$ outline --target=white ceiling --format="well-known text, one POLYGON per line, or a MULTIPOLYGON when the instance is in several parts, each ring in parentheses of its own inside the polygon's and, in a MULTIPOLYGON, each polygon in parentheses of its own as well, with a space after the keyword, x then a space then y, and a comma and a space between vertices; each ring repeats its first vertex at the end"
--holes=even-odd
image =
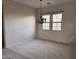
MULTIPOLYGON (((13 1, 27 5, 35 8, 39 8, 40 6, 40 0, 13 0, 13 1)), ((65 3, 70 2, 76 1, 74 0, 43 0, 43 7, 48 6, 46 3, 48 2, 52 2, 51 3, 49 6, 57 4, 65 3)))

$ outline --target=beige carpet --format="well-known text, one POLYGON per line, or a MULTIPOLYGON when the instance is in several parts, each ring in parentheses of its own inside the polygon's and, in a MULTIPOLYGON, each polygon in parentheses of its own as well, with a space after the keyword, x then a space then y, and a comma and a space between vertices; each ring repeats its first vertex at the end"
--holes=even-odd
POLYGON ((43 40, 34 40, 32 41, 31 41, 28 43, 17 46, 15 46, 8 49, 10 49, 19 53, 30 58, 31 59, 73 59, 76 58, 72 55, 75 54, 71 52, 73 52, 72 49, 71 45, 66 45, 52 42, 43 40))
POLYGON ((2 59, 30 59, 20 54, 13 51, 9 49, 2 49, 2 59))

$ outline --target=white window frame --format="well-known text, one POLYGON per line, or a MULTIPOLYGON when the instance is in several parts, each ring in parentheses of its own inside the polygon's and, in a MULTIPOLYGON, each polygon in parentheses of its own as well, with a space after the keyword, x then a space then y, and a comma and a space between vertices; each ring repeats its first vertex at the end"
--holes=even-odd
MULTIPOLYGON (((51 18, 50 14, 45 14, 42 16, 47 15, 49 15, 49 22, 43 22, 45 23, 49 23, 49 29, 43 29, 44 30, 50 30, 50 18, 51 18)), ((43 28, 43 24, 42 23, 42 28, 43 28)))
MULTIPOLYGON (((43 22, 45 23, 49 23, 49 29, 44 29, 42 30, 47 30, 58 31, 62 31, 62 20, 61 22, 53 22, 53 17, 51 17, 55 14, 62 14, 62 19, 63 21, 63 13, 61 12, 62 13, 57 13, 45 14, 42 15, 50 15, 50 22, 43 22), (53 30, 53 23, 61 23, 61 30, 53 30)), ((43 29, 43 24, 42 27, 43 29)))
POLYGON ((51 17, 52 17, 51 21, 52 20, 52 25, 51 26, 52 26, 52 29, 53 31, 61 31, 62 30, 62 18, 63 18, 63 13, 54 13, 54 14, 53 13, 51 17), (61 21, 59 22, 59 21, 53 22, 53 17, 52 16, 53 16, 54 14, 62 14, 62 18, 61 18, 61 21), (61 26, 60 26, 60 30, 56 29, 55 30, 53 29, 53 25, 55 23, 57 24, 57 23, 60 23, 61 24, 61 26))

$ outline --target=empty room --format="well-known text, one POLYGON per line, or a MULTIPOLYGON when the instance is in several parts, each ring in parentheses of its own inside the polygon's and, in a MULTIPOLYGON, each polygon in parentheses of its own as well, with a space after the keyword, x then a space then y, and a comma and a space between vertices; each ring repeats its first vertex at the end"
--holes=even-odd
POLYGON ((2 0, 2 31, 2 59, 76 59, 76 28, 75 30, 76 24, 76 1, 74 0, 2 0))

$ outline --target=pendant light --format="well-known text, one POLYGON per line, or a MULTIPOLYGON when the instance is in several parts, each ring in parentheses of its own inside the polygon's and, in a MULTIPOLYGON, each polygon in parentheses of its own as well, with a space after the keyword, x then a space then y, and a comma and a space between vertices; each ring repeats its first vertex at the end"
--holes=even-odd
POLYGON ((38 23, 43 24, 46 20, 47 19, 43 18, 42 13, 42 0, 40 0, 40 20, 39 18, 38 23))

